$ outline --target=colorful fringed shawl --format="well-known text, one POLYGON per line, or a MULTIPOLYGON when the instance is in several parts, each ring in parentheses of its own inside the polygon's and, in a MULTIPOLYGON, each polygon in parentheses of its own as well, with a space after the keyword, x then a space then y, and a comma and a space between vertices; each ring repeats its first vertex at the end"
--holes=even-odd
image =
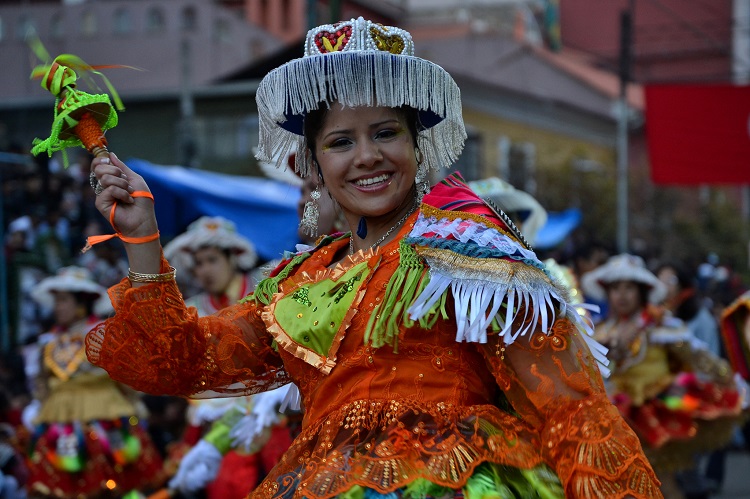
MULTIPOLYGON (((424 199, 411 232, 399 243, 399 266, 388 282, 384 297, 370 316, 364 340, 374 348, 390 344, 397 352, 399 329, 417 324, 428 330, 441 317, 454 317, 457 325, 456 342, 487 343, 489 334, 499 335, 507 345, 524 336, 528 337, 539 325, 542 332, 549 333, 558 316, 567 318, 581 330, 603 373, 607 374, 606 349, 593 340, 591 326, 570 303, 567 288, 555 279, 515 230, 502 220, 502 216, 476 195, 463 181, 459 173, 454 173, 436 185, 424 199), (454 310, 445 310, 450 296, 454 310)), ((290 337, 279 324, 279 317, 286 317, 282 310, 297 302, 300 293, 309 293, 309 288, 300 287, 284 304, 272 304, 272 295, 278 291, 278 283, 308 257, 310 253, 302 253, 282 263, 272 277, 260 284, 254 296, 258 301, 272 307, 266 314, 267 321, 277 340, 296 355, 307 359, 327 371, 333 368, 333 333, 328 334, 330 340, 313 353, 306 349, 303 342, 290 337)), ((349 272, 358 277, 357 289, 361 289, 367 274, 377 267, 377 261, 370 260, 369 266, 362 261, 357 272, 349 272)), ((341 316, 351 309, 352 301, 339 301, 335 303, 341 316)), ((320 240, 319 248, 341 238, 330 237, 320 240)))

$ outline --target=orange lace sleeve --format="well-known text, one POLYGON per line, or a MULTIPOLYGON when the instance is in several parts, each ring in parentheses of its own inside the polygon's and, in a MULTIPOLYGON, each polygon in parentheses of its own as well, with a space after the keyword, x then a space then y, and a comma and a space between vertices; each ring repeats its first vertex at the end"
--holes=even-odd
POLYGON ((662 498, 658 481, 642 450, 639 440, 608 399, 596 363, 579 331, 568 319, 562 318, 556 321, 549 336, 538 331, 530 337, 521 337, 508 346, 501 339, 493 340, 483 346, 483 353, 500 387, 505 393, 510 403, 520 416, 538 429, 542 443, 542 454, 548 465, 555 469, 565 488, 567 497, 586 498, 596 497, 619 498, 629 497, 644 498, 662 498))
POLYGON ((261 308, 252 301, 227 308, 215 315, 198 318, 195 308, 186 308, 179 290, 174 282, 156 283, 136 288, 131 287, 129 280, 124 279, 108 291, 117 315, 93 329, 86 337, 86 350, 90 362, 106 370, 112 378, 145 393, 168 395, 195 396, 223 394, 251 394, 282 386, 290 381, 260 317, 261 308))

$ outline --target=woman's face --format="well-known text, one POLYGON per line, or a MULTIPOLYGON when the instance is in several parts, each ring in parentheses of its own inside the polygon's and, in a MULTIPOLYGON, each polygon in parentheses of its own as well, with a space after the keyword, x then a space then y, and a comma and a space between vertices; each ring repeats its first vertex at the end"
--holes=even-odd
POLYGON ((224 251, 216 247, 205 247, 199 249, 193 253, 193 257, 194 263, 193 272, 201 288, 206 292, 213 295, 221 295, 227 290, 232 279, 237 271, 236 270, 232 259, 228 258, 224 251))
POLYGON ((86 309, 84 305, 80 304, 73 293, 65 291, 53 291, 54 303, 54 308, 53 312, 56 326, 68 327, 86 317, 86 309))
POLYGON ((402 114, 389 107, 369 107, 343 108, 335 102, 326 115, 315 139, 315 156, 320 166, 325 184, 333 198, 339 203, 350 226, 355 226, 360 217, 374 218, 388 216, 399 210, 405 211, 412 206, 411 196, 414 186, 417 167, 414 140, 402 114))
POLYGON ((640 293, 638 284, 632 281, 618 281, 608 285, 608 299, 612 317, 629 317, 633 315, 642 308, 640 293))

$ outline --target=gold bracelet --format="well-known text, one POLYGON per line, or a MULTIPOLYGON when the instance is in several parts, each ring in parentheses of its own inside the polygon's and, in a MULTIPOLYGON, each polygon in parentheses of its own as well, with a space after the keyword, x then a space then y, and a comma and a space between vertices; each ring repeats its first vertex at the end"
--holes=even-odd
POLYGON ((171 281, 175 279, 176 271, 174 267, 170 266, 170 271, 166 273, 148 274, 141 273, 135 272, 129 269, 128 272, 128 279, 132 282, 143 283, 166 282, 171 281))

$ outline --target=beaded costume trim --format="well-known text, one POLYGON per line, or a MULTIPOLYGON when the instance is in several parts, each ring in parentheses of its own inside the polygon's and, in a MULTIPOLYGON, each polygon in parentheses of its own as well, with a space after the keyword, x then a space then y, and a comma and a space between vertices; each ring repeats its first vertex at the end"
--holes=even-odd
POLYGON ((367 280, 377 266, 378 260, 372 258, 376 253, 372 250, 348 256, 332 269, 320 270, 314 276, 304 272, 299 273, 280 284, 279 292, 274 295, 272 302, 262 311, 262 318, 278 346, 327 374, 335 367, 335 355, 366 291, 367 280), (308 321, 296 323, 285 318, 297 303, 307 307, 312 318, 305 317, 302 312, 296 313, 298 319, 308 321), (340 317, 326 319, 325 324, 319 324, 319 320, 330 310, 331 305, 340 309, 346 306, 346 312, 340 317), (328 324, 328 320, 333 331, 326 331, 324 344, 308 345, 311 341, 319 339, 322 335, 314 328, 324 329, 328 324), (319 289, 321 283, 327 285, 322 296, 310 296, 310 290, 319 289), (318 305, 326 310, 318 310, 318 305))

